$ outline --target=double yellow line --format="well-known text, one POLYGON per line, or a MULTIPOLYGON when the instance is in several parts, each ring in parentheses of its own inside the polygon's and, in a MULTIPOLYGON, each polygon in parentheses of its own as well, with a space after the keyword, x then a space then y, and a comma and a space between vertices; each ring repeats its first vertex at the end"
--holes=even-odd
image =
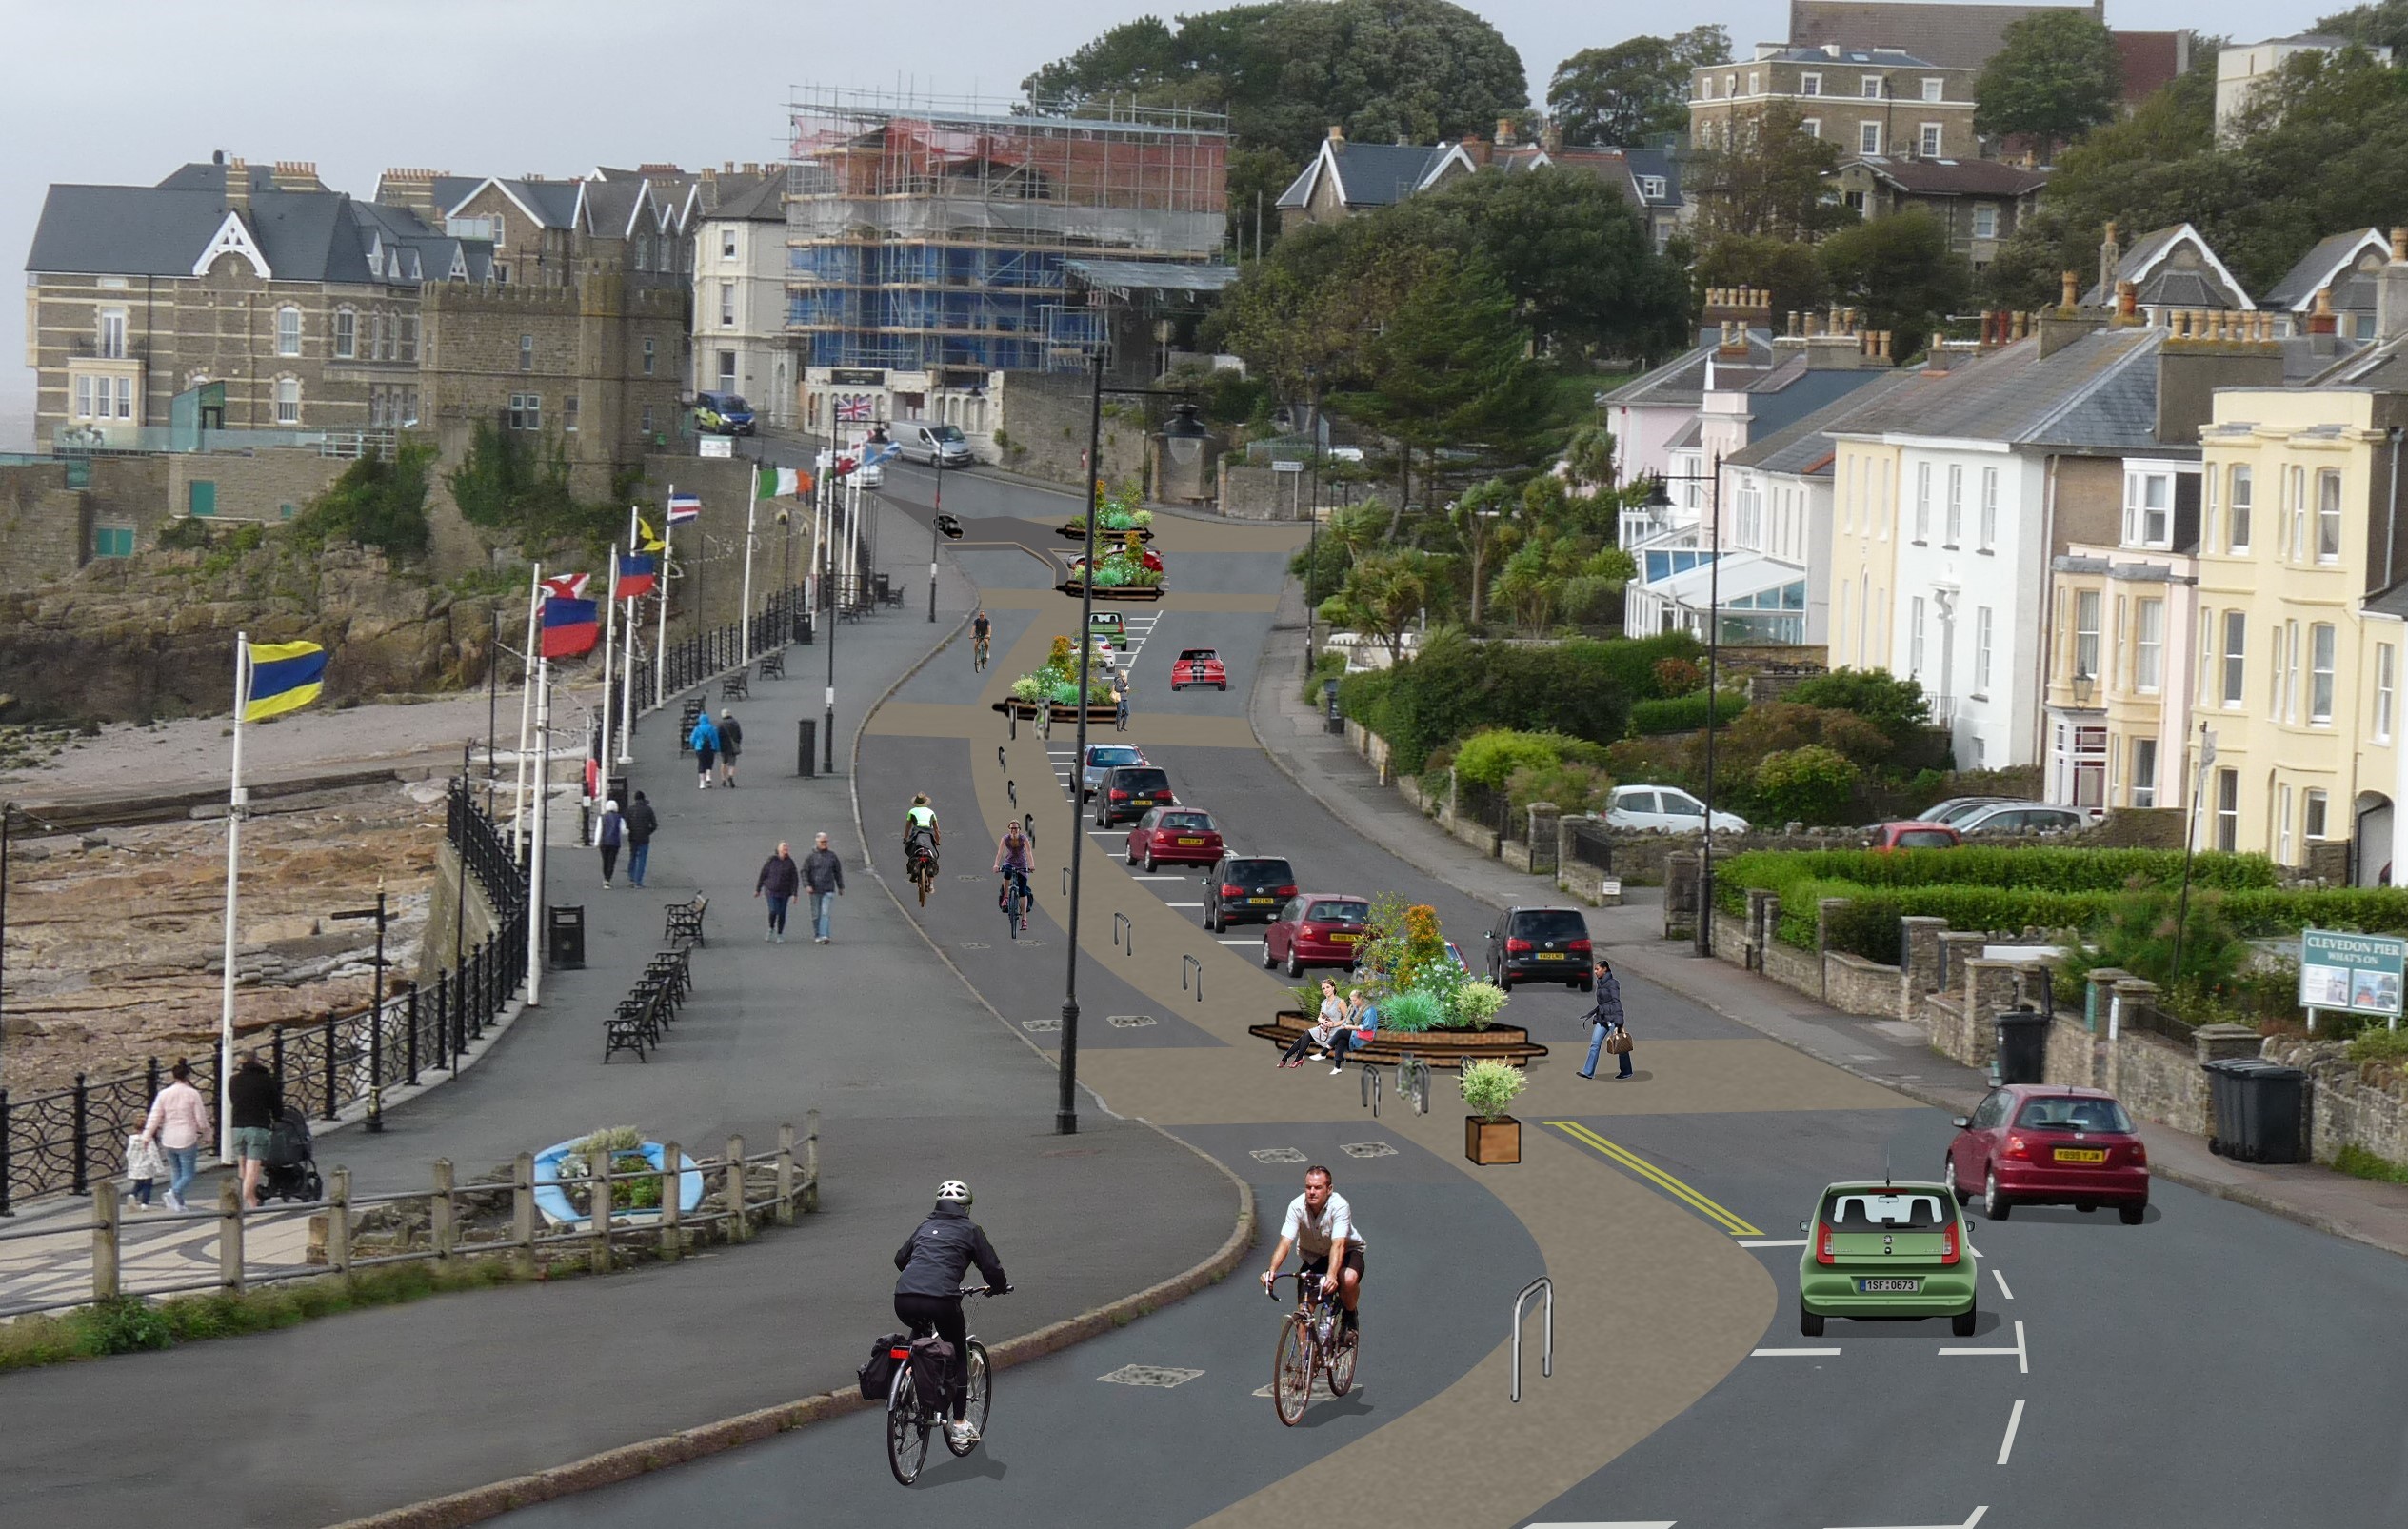
POLYGON ((1610 1161, 1695 1210, 1736 1238, 1761 1238, 1764 1233, 1713 1200, 1635 1154, 1573 1121, 1554 1120, 1543 1122, 1605 1156, 1610 1161))

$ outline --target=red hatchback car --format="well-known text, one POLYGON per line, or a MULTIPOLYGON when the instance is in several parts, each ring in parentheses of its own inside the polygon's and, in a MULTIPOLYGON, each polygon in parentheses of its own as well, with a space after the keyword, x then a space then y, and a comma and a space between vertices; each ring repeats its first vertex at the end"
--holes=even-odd
POLYGON ((1946 824, 1918 821, 1881 823, 1873 828, 1866 847, 1877 852, 1889 852, 1907 849, 1940 849, 1960 847, 1962 840, 1957 829, 1946 824))
POLYGON ((2005 1221, 2015 1204, 2070 1204, 2086 1213, 2104 1203, 2116 1205, 2125 1224, 2140 1224, 2148 1206, 2150 1178, 2147 1154, 2130 1117, 2112 1095, 2098 1089, 2060 1085, 2016 1084, 1995 1088, 1969 1116, 1955 1120, 1959 1131, 1945 1157, 1943 1180, 1962 1201, 1977 1184, 1985 1220, 2005 1221))
POLYGON ((1189 686, 1214 686, 1225 693, 1227 685, 1225 666, 1215 648, 1184 648, 1173 665, 1171 674, 1171 688, 1174 692, 1189 686))
POLYGON ((1208 813, 1194 808, 1174 807, 1154 808, 1130 828, 1125 846, 1125 862, 1132 866, 1142 864, 1149 874, 1161 864, 1215 864, 1223 852, 1223 838, 1208 813))
POLYGON ((1291 898, 1265 929, 1262 946, 1262 963, 1267 969, 1283 965, 1289 977, 1302 977, 1305 965, 1353 965, 1357 945, 1366 938, 1370 912, 1366 900, 1353 895, 1305 894, 1291 898))

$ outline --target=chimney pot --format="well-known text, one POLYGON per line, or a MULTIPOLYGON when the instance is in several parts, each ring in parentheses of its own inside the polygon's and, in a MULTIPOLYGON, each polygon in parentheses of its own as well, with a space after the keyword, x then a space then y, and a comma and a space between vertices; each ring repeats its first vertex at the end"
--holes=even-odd
POLYGON ((2408 227, 2395 227, 2391 231, 2391 261, 2396 264, 2408 262, 2408 227))
POLYGON ((1501 146, 1510 146, 1514 141, 1514 123, 1510 117, 1499 117, 1496 122, 1495 138, 1496 143, 1501 146))
POLYGON ((1345 134, 1342 124, 1332 124, 1327 129, 1327 137, 1329 141, 1342 144, 1345 142, 1345 134))
POLYGON ((1801 316, 1799 310, 1787 310, 1786 319, 1786 334, 1791 337, 1802 337, 1801 316))
POLYGON ((2077 273, 2071 270, 2061 272, 2060 306, 2069 310, 2077 307, 2079 301, 2077 273))

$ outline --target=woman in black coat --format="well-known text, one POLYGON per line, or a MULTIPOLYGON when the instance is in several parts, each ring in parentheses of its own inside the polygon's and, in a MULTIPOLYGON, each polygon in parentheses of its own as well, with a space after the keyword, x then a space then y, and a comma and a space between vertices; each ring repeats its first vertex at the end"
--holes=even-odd
POLYGON ((1606 1047, 1610 1037, 1621 1035, 1624 1041, 1619 1051, 1618 1080, 1630 1078, 1634 1072, 1619 983, 1606 960, 1599 959, 1594 969, 1595 1003, 1588 1016, 1593 1027, 1591 1043, 1580 1077, 1593 1079, 1601 1050, 1606 1047))

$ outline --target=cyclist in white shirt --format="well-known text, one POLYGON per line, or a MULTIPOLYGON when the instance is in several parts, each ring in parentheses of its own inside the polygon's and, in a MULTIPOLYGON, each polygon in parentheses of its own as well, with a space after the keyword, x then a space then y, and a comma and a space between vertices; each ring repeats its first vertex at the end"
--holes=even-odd
POLYGON ((1357 1307, 1364 1263, 1364 1241, 1353 1221, 1346 1199, 1335 1193, 1329 1168, 1316 1164, 1306 1170, 1304 1192, 1292 1201, 1269 1266, 1261 1279, 1269 1291, 1292 1247, 1300 1253, 1302 1273, 1320 1276, 1324 1290, 1335 1289, 1342 1304, 1343 1328, 1350 1338, 1357 1328, 1357 1307), (1332 1249, 1339 1251, 1333 1269, 1332 1249))

